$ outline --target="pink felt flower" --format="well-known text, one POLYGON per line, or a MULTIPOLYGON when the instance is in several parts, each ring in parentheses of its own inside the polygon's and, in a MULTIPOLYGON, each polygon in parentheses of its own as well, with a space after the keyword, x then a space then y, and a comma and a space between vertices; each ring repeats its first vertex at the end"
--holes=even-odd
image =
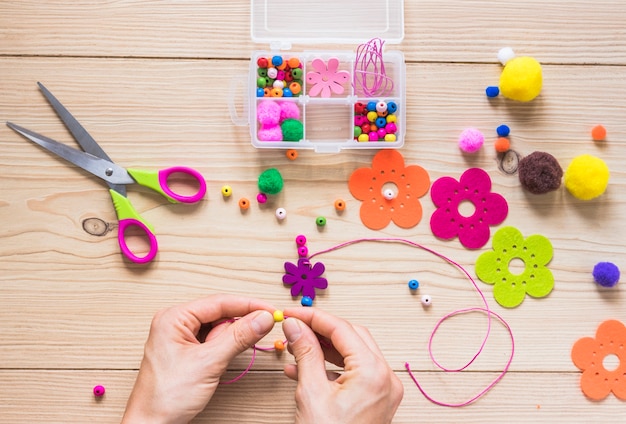
POLYGON ((341 95, 344 91, 344 85, 350 80, 350 72, 343 70, 338 72, 339 62, 338 58, 330 58, 327 65, 322 59, 317 58, 312 61, 311 65, 314 70, 307 73, 306 78, 306 82, 310 85, 309 94, 311 96, 331 97, 331 92, 341 95))
POLYGON ((475 249, 483 247, 490 238, 490 226, 499 224, 504 221, 508 213, 508 206, 506 200, 499 194, 491 192, 491 179, 485 171, 479 168, 471 168, 464 172, 459 181, 451 177, 442 177, 433 184, 431 190, 431 198, 438 209, 432 214, 430 224, 434 235, 444 239, 451 239, 458 236, 460 241, 465 247, 475 249), (459 205, 467 201, 473 205, 474 211, 467 216, 459 212, 459 205))

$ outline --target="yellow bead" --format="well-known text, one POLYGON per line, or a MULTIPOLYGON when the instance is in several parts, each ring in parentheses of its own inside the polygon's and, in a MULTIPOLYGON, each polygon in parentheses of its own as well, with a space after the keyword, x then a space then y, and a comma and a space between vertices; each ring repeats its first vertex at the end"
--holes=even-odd
POLYGON ((228 185, 224 185, 221 190, 223 196, 226 197, 230 197, 232 194, 232 188, 228 185))
POLYGON ((397 118, 395 114, 390 114, 386 116, 386 119, 387 123, 397 122, 397 118))
POLYGON ((273 312, 274 321, 277 322, 282 322, 284 319, 284 315, 282 311, 281 310, 277 310, 273 312))
POLYGON ((357 139, 360 142, 368 142, 369 140, 369 135, 367 134, 360 134, 357 139))
POLYGON ((388 142, 392 142, 396 141, 396 137, 395 134, 386 134, 384 139, 388 142))
POLYGON ((375 122, 378 117, 378 115, 375 111, 371 111, 367 113, 367 118, 369 122, 375 122))

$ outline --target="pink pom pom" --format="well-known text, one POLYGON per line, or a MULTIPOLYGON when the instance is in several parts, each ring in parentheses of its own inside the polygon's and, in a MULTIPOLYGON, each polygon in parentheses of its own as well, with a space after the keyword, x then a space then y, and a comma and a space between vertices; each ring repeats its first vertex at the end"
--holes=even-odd
POLYGON ((262 126, 258 131, 258 139, 261 141, 283 141, 283 136, 281 128, 279 125, 273 125, 271 126, 262 126))
POLYGON ((277 125, 280 122, 281 108, 275 101, 266 100, 260 102, 257 106, 257 118, 260 123, 264 126, 268 127, 277 125))
POLYGON ((484 141, 484 136, 478 129, 474 128, 467 128, 460 134, 458 143, 461 150, 465 152, 471 153, 476 152, 482 148, 484 141))
POLYGON ((300 110, 297 104, 293 102, 286 101, 280 103, 280 120, 281 122, 287 119, 293 119, 300 120, 300 110))

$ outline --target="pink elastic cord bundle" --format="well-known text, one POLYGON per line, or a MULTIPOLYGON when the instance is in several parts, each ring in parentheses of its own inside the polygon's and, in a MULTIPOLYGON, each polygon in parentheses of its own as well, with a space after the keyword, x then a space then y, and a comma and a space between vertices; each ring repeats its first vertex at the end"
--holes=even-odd
POLYGON ((430 335, 428 346, 429 355, 434 364, 440 369, 445 372, 461 372, 470 366, 479 356, 482 352, 488 340, 491 330, 491 318, 494 317, 502 323, 508 332, 511 339, 511 349, 509 357, 502 371, 496 378, 477 394, 466 401, 458 403, 449 403, 440 401, 435 399, 426 392, 420 384, 412 371, 408 362, 405 363, 405 368, 421 393, 430 401, 438 405, 450 407, 460 407, 468 405, 472 403, 481 397, 494 387, 504 376, 508 371, 514 355, 514 337, 511 329, 507 322, 499 315, 490 310, 486 298, 470 274, 459 264, 446 256, 424 246, 406 239, 396 238, 364 238, 345 242, 335 246, 310 255, 308 259, 352 245, 363 242, 389 242, 406 244, 426 251, 444 260, 457 268, 465 274, 481 297, 484 307, 476 307, 461 309, 451 312, 444 316, 438 321, 430 335), (485 335, 479 348, 470 360, 462 367, 453 369, 449 369, 442 365, 435 359, 432 347, 434 337, 441 325, 447 320, 457 315, 467 314, 471 312, 482 312, 488 315, 488 325, 485 335))
POLYGON ((361 93, 365 96, 370 97, 383 96, 393 90, 394 85, 393 80, 386 75, 383 57, 383 49, 384 41, 379 38, 374 38, 366 43, 359 45, 357 49, 353 72, 353 84, 356 91, 361 93))

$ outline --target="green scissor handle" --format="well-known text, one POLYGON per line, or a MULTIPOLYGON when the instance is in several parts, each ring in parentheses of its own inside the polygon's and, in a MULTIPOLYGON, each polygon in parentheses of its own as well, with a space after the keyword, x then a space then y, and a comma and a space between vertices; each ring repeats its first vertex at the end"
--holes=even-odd
POLYGON ((130 202, 127 197, 111 189, 109 191, 111 195, 119 222, 118 233, 118 241, 123 254, 132 261, 136 263, 145 263, 150 261, 155 257, 158 250, 158 245, 157 240, 153 232, 153 227, 139 215, 130 202), (135 227, 141 229, 148 238, 150 246, 148 253, 144 256, 137 256, 128 246, 126 240, 126 230, 130 227, 135 227))
POLYGON ((150 171, 134 169, 127 169, 128 172, 137 183, 147 187, 159 193, 173 203, 181 202, 184 203, 195 203, 201 200, 204 196, 206 192, 206 182, 201 174, 194 169, 187 167, 177 166, 155 171, 150 171), (174 192, 168 185, 168 178, 174 173, 184 174, 196 180, 198 184, 198 190, 195 194, 188 196, 174 192))

